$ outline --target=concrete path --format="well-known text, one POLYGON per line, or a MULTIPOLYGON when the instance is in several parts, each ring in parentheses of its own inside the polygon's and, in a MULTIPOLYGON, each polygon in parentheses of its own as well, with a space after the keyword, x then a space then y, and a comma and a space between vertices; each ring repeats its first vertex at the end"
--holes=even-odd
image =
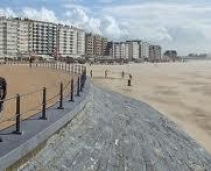
POLYGON ((90 97, 90 101, 83 112, 78 114, 77 118, 58 133, 49 139, 45 148, 40 151, 36 156, 27 163, 18 169, 22 171, 41 170, 51 171, 60 170, 67 171, 71 170, 76 171, 91 171, 95 170, 106 171, 168 171, 211 171, 211 156, 192 139, 161 114, 147 105, 139 101, 128 98, 113 92, 105 91, 99 88, 91 87, 90 97))

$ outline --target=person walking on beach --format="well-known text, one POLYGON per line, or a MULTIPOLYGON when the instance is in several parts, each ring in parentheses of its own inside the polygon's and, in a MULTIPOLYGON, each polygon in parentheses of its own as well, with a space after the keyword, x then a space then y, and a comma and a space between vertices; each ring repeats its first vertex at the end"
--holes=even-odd
POLYGON ((7 83, 5 78, 1 77, 0 78, 0 113, 3 109, 3 104, 7 94, 7 83))
POLYGON ((123 79, 125 75, 124 71, 121 72, 122 79, 123 79))
POLYGON ((106 68, 105 73, 105 78, 107 78, 107 74, 108 70, 106 68))
POLYGON ((90 73, 91 79, 92 77, 92 71, 91 69, 90 73))

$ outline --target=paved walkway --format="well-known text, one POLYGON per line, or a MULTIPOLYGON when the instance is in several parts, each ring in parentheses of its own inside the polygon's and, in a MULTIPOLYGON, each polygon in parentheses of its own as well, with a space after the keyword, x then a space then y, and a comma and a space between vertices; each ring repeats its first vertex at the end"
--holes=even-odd
POLYGON ((78 114, 77 118, 63 129, 56 135, 50 138, 45 148, 30 161, 18 169, 23 171, 34 170, 59 170, 70 171, 68 170, 80 171, 105 170, 110 171, 117 170, 122 171, 126 170, 131 171, 135 170, 140 171, 200 171, 211 170, 211 156, 203 149, 199 146, 187 135, 175 126, 175 124, 169 121, 161 114, 147 105, 138 101, 127 98, 116 93, 105 91, 92 86, 90 94, 90 101, 83 112, 78 114))

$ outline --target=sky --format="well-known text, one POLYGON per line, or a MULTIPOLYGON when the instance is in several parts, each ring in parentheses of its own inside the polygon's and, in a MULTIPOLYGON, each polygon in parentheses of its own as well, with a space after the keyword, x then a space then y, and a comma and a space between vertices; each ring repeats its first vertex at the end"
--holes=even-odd
POLYGON ((88 32, 92 32, 106 37, 110 40, 118 41, 122 41, 134 39, 139 39, 154 44, 162 45, 163 52, 168 49, 173 49, 178 51, 179 55, 186 55, 189 53, 211 53, 211 0, 1 0, 0 11, 0 15, 24 17, 28 17, 28 18, 53 22, 71 25, 81 28, 83 28, 88 32))

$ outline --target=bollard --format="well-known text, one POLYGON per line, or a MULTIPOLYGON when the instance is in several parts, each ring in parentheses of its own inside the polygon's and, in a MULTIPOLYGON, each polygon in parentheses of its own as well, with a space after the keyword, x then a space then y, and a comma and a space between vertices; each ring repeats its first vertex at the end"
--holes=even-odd
POLYGON ((57 62, 56 64, 56 71, 57 69, 57 62))
POLYGON ((128 86, 131 86, 131 79, 128 79, 128 86))
POLYGON ((16 99, 16 125, 15 126, 16 130, 12 133, 20 135, 22 134, 21 131, 21 124, 20 126, 21 122, 20 105, 20 96, 21 95, 17 94, 16 99))
POLYGON ((43 95, 42 108, 42 114, 41 119, 46 120, 47 120, 46 113, 46 89, 44 86, 43 91, 43 95))
POLYGON ((64 109, 63 106, 63 83, 61 81, 60 88, 60 96, 59 107, 56 109, 64 109))
POLYGON ((78 77, 77 90, 77 96, 80 96, 80 78, 78 77))
POLYGON ((71 89, 70 100, 68 100, 73 102, 74 101, 73 97, 74 89, 74 79, 72 77, 71 82, 71 89))

